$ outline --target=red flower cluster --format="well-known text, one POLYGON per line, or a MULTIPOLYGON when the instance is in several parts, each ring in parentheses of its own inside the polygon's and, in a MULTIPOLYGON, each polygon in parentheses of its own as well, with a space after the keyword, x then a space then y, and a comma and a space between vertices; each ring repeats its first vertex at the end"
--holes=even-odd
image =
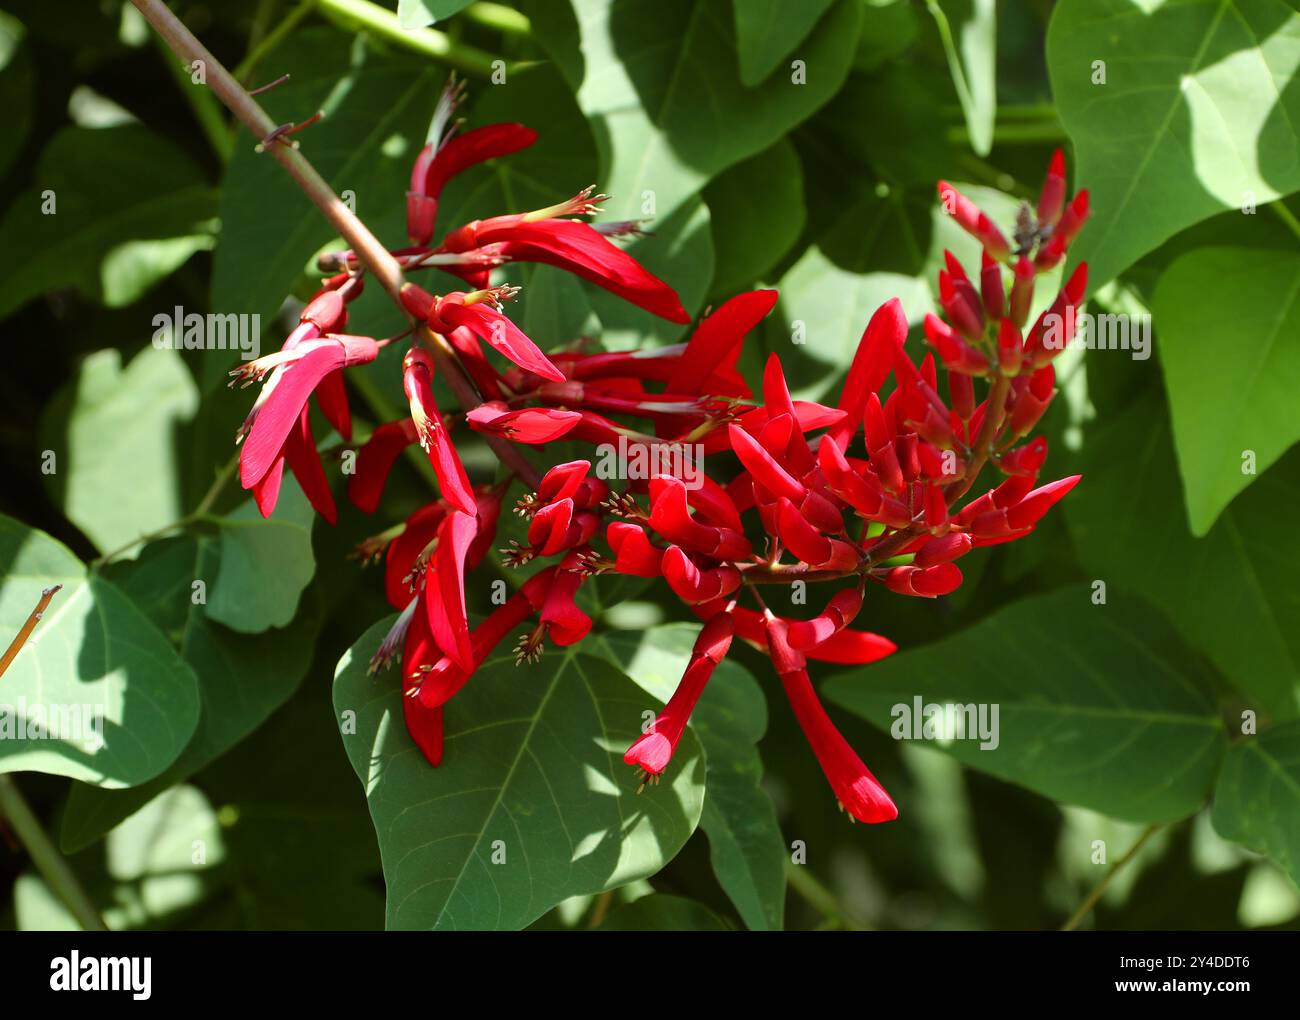
MULTIPOLYGON (((777 292, 761 290, 733 297, 700 321, 687 342, 653 350, 545 353, 501 311, 515 289, 490 286, 490 269, 507 261, 535 261, 563 268, 673 322, 689 321, 674 291, 609 240, 636 225, 584 223, 603 199, 588 190, 552 208, 470 222, 431 246, 441 189, 453 174, 531 145, 536 134, 519 124, 499 124, 457 134, 451 118, 459 94, 453 87, 440 104, 432 143, 417 156, 407 197, 409 246, 393 252, 408 272, 435 265, 465 280, 468 290, 436 295, 408 282, 400 293, 414 333, 401 373, 410 416, 377 427, 360 450, 348 497, 366 513, 377 509, 387 474, 401 451, 417 442, 428 453, 441 496, 362 547, 365 557, 386 560, 385 590, 400 615, 375 657, 373 669, 400 655, 407 728, 433 765, 442 756, 442 710, 496 646, 524 626, 515 649, 520 660, 582 640, 593 624, 575 598, 585 580, 603 572, 661 578, 704 623, 677 692, 625 757, 651 783, 666 769, 703 688, 737 636, 768 653, 796 716, 842 807, 855 819, 877 823, 898 814, 889 796, 831 723, 809 679, 808 660, 860 664, 888 656, 896 647, 885 637, 852 628, 870 581, 899 594, 932 598, 952 592, 963 580, 957 561, 974 547, 1022 538, 1078 478, 1036 485, 1048 449, 1044 438, 1024 441, 1055 394, 1051 360, 1062 344, 1044 342, 1056 320, 1084 299, 1083 265, 1026 334, 1035 276, 1059 263, 1087 214, 1086 191, 1066 207, 1063 160, 1054 157, 1036 212, 1023 211, 1013 247, 985 215, 947 183, 938 187, 945 207, 985 248, 977 284, 951 254, 938 280, 944 319, 927 315, 923 330, 934 351, 917 366, 904 351, 909 325, 897 299, 882 305, 867 325, 836 408, 792 398, 779 357, 768 359, 758 403, 735 368, 744 337, 774 308, 777 292), (559 438, 642 453, 659 466, 670 449, 696 459, 691 472, 659 468, 615 491, 582 460, 553 466, 539 478, 516 467, 494 484, 473 484, 448 431, 462 420, 474 431, 536 449, 559 438), (473 629, 466 611, 466 577, 492 546, 505 494, 514 481, 534 482, 515 509, 528 520, 526 541, 501 552, 510 566, 550 561, 473 629), (760 593, 764 585, 820 581, 847 582, 812 619, 788 619, 769 610, 760 593), (463 372, 478 399, 449 419, 434 401, 433 379, 441 371, 463 372), (965 497, 990 461, 1005 479, 973 500, 965 497)), ((350 251, 327 260, 339 273, 324 281, 282 349, 233 373, 264 386, 242 429, 241 480, 269 514, 287 462, 314 506, 333 523, 336 511, 309 426, 309 397, 345 439, 351 427, 341 370, 373 359, 388 342, 346 334, 347 305, 361 290, 363 269, 350 251)))

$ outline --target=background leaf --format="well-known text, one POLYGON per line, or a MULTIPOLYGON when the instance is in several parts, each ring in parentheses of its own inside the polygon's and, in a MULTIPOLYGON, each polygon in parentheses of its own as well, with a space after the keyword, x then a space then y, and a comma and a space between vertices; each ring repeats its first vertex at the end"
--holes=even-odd
POLYGON ((1243 248, 1199 248, 1175 260, 1160 277, 1152 308, 1160 327, 1160 358, 1169 399, 1174 438, 1193 535, 1204 536, 1230 501, 1258 475, 1245 471, 1244 453, 1253 452, 1255 473, 1266 470, 1300 438, 1300 421, 1287 410, 1300 388, 1300 255, 1290 252, 1255 251, 1243 248))
POLYGON ((971 629, 862 669, 832 677, 822 688, 828 699, 907 739, 916 731, 915 703, 999 706, 998 746, 986 748, 971 736, 935 744, 962 762, 1052 798, 1131 820, 1170 820, 1192 814, 1206 799, 1227 742, 1212 699, 1213 678, 1167 623, 1149 607, 1111 591, 1106 606, 1092 605, 1088 589, 1074 587, 1012 603, 971 629), (1136 669, 1141 671, 1142 683, 1121 680, 1136 669), (892 729, 900 718, 914 720, 899 731, 892 729), (909 709, 906 718, 897 713, 896 705, 909 709))
POLYGON ((1267 202, 1300 188, 1300 149, 1294 126, 1300 119, 1300 94, 1294 73, 1300 65, 1300 14, 1276 0, 1194 0, 1145 6, 1125 0, 1064 0, 1056 5, 1047 36, 1048 65, 1061 120, 1074 143, 1078 162, 1074 177, 1091 191, 1093 219, 1071 250, 1071 264, 1087 261, 1094 290, 1181 230, 1220 211, 1267 202), (1106 84, 1092 84, 1097 61, 1105 62, 1106 84))
POLYGON ((198 390, 176 350, 145 348, 123 368, 121 355, 115 348, 97 352, 83 362, 77 377, 48 409, 43 425, 47 447, 56 453, 56 472, 45 477, 54 497, 66 514, 104 553, 118 548, 138 537, 168 525, 182 516, 180 474, 185 451, 180 429, 195 416, 198 406, 198 390))

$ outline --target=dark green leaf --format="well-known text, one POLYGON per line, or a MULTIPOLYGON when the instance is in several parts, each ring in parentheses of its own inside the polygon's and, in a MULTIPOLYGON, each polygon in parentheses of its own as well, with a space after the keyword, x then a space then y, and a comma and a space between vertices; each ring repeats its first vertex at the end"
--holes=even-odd
POLYGON ((903 739, 938 739, 923 729, 930 706, 983 706, 985 733, 941 739, 935 745, 965 764, 1026 787, 1048 797, 1132 820, 1170 820, 1192 814, 1206 799, 1227 741, 1212 696, 1212 675, 1163 618, 1146 604, 1111 591, 1107 605, 1093 605, 1087 588, 1073 587, 1016 602, 959 634, 831 679, 823 689, 828 698, 903 739))
POLYGON ((741 81, 747 88, 756 86, 772 73, 787 55, 798 56, 796 50, 831 4, 832 0, 732 0, 741 81))
POLYGON ((1212 816, 1214 827, 1219 834, 1269 856, 1290 875, 1293 882, 1300 886, 1300 723, 1292 722, 1242 737, 1228 752, 1216 789, 1212 816))
POLYGON ((335 708, 344 727, 344 743, 357 775, 365 786, 380 845, 388 891, 387 925, 399 929, 522 928, 567 897, 609 889, 654 873, 675 855, 698 823, 704 792, 704 754, 689 733, 678 749, 673 777, 637 798, 631 770, 620 761, 623 750, 637 737, 645 700, 636 685, 604 661, 571 651, 546 655, 536 666, 523 670, 501 658, 483 665, 445 709, 446 754, 440 768, 432 769, 406 733, 396 678, 391 674, 369 677, 365 666, 392 619, 374 625, 341 660, 335 681, 335 708))

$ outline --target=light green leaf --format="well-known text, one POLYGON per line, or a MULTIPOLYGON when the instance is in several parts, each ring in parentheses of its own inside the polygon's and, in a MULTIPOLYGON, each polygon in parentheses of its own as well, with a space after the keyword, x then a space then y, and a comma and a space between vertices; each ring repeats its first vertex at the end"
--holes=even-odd
POLYGON ((216 522, 220 529, 220 560, 215 579, 209 584, 207 614, 211 619, 242 633, 258 633, 273 627, 285 627, 295 616, 301 594, 316 571, 312 543, 312 529, 316 516, 297 483, 286 477, 275 509, 269 518, 263 518, 252 499, 216 522))
POLYGON ((1216 788, 1212 819, 1215 830, 1222 836, 1269 855, 1300 887, 1300 723, 1291 722, 1240 738, 1229 750, 1216 788))
POLYGON ((1162 608, 1189 644, 1202 650, 1257 707, 1283 720, 1300 716, 1300 593, 1293 580, 1300 575, 1300 545, 1292 529, 1277 527, 1279 508, 1300 506, 1300 451, 1287 454, 1234 501, 1204 538, 1194 539, 1188 530, 1171 440, 1158 393, 1147 390, 1135 394, 1129 407, 1112 415, 1086 437, 1081 466, 1085 479, 1062 506, 1085 569, 1114 588, 1138 593, 1162 608))
POLYGON ((65 853, 77 850, 94 841, 167 788, 185 780, 245 738, 293 694, 307 671, 320 622, 315 604, 301 611, 287 628, 251 635, 237 634, 210 620, 194 598, 193 581, 216 575, 219 543, 214 538, 187 535, 148 545, 137 560, 112 565, 104 572, 135 604, 179 643, 181 655, 198 677, 201 706, 199 722, 191 741, 177 760, 154 780, 126 790, 105 790, 74 784, 63 815, 60 839, 65 853))
POLYGON ((829 7, 833 0, 732 0, 741 83, 747 87, 757 86, 775 70, 785 56, 792 54, 797 57, 796 50, 829 7))
POLYGON ((76 377, 49 406, 41 424, 48 450, 54 450, 56 471, 44 478, 65 515, 105 553, 181 518, 182 427, 193 418, 198 406, 198 391, 178 351, 148 347, 138 353, 124 369, 117 349, 100 350, 84 360, 76 377))
POLYGON ((448 18, 467 7, 474 0, 398 0, 397 12, 399 25, 406 30, 419 29, 448 18))
POLYGON ((862 669, 834 676, 823 688, 826 697, 902 739, 923 738, 967 765, 1021 785, 1052 799, 1091 808, 1122 819, 1153 821, 1181 818, 1196 811, 1207 797, 1227 741, 1212 696, 1212 676, 1166 621, 1149 606, 1111 590, 1106 605, 1093 605, 1089 588, 1072 587, 1016 602, 958 634, 862 669), (944 729, 925 731, 930 706, 984 706, 984 731, 977 737, 972 717, 965 738, 942 739, 944 729))
MULTIPOLYGON (((708 836, 714 873, 750 930, 781 930, 784 920, 785 877, 784 873, 785 845, 770 796, 762 788, 763 766, 756 747, 767 727, 766 701, 758 682, 745 668, 727 659, 717 668, 692 714, 690 723, 705 747, 707 758, 707 788, 701 825, 708 836)), ((638 634, 616 632, 604 635, 601 643, 612 661, 662 704, 670 698, 687 666, 700 626, 696 624, 665 624, 638 634)))
POLYGON ((62 543, 11 518, 0 517, 0 631, 9 642, 35 607, 43 589, 63 585, 34 631, 4 675, 0 706, 0 772, 31 770, 72 777, 91 784, 114 788, 139 784, 157 775, 177 758, 195 731, 199 710, 196 677, 153 623, 113 584, 88 571, 62 543))
POLYGON ((1091 192, 1093 218, 1071 250, 1072 262, 1088 261, 1093 288, 1105 283, 1179 231, 1223 210, 1268 202, 1300 188, 1300 148, 1295 127, 1300 120, 1300 92, 1292 85, 1300 60, 1300 15, 1277 0, 1179 0, 1162 3, 1136 3, 1131 0, 1062 0, 1054 10, 1047 36, 1048 65, 1060 117, 1075 146, 1078 162, 1074 178, 1091 192))
POLYGON ((126 281, 120 254, 110 263, 105 258, 129 242, 151 242, 205 236, 216 208, 215 194, 190 159, 165 138, 136 124, 100 129, 69 127, 56 134, 41 154, 34 176, 37 186, 16 196, 0 227, 0 243, 6 250, 26 253, 9 266, 0 300, 0 319, 42 293, 73 286, 88 297, 106 304, 130 303, 178 265, 175 251, 171 258, 134 262, 126 281))
POLYGON ((1198 249, 1177 259, 1163 274, 1155 292, 1153 308, 1184 490, 1193 535, 1204 536, 1230 501, 1300 438, 1300 421, 1294 413, 1295 396, 1300 390, 1300 254, 1225 247, 1198 249))
POLYGON ((387 925, 397 929, 515 929, 524 927, 567 897, 610 889, 655 873, 678 852, 698 822, 704 794, 704 752, 689 733, 677 750, 674 775, 638 798, 632 774, 620 756, 638 734, 646 699, 637 686, 607 663, 573 651, 548 654, 536 666, 521 670, 501 658, 483 665, 444 710, 446 751, 441 767, 432 769, 406 733, 396 676, 367 676, 366 665, 392 618, 372 626, 340 661, 333 691, 338 718, 355 721, 355 732, 344 726, 344 745, 366 792, 378 837, 388 891, 387 925))

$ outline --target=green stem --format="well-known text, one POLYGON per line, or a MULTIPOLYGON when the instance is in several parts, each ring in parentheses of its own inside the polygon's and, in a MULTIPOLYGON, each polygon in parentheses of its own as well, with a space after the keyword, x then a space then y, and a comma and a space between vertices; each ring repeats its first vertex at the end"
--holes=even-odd
POLYGON ((1140 836, 1130 849, 1115 863, 1111 869, 1096 886, 1071 917, 1061 926, 1061 931, 1074 931, 1093 909, 1114 878, 1137 854, 1156 832, 1163 828, 1166 823, 1152 823, 1140 836))
POLYGON ((310 13, 316 5, 316 0, 301 0, 274 29, 261 38, 240 63, 232 72, 233 77, 247 85, 249 77, 263 58, 280 44, 306 15, 310 13))
POLYGON ((866 931, 868 927, 853 917, 841 907, 833 893, 818 881, 808 870, 806 866, 798 865, 787 859, 784 868, 787 880, 792 889, 828 920, 847 930, 866 931))
POLYGON ((463 11, 465 17, 483 26, 508 35, 527 35, 531 33, 531 23, 528 17, 522 13, 504 5, 483 0, 472 4, 463 11))
POLYGON ((75 874, 44 829, 17 786, 8 775, 0 775, 0 815, 6 819, 16 836, 26 849, 33 863, 51 889, 66 905, 84 931, 103 931, 107 929, 96 908, 75 874))
POLYGON ((425 54, 455 69, 476 77, 491 78, 497 58, 486 52, 452 39, 446 33, 430 28, 408 30, 401 27, 396 13, 367 0, 317 0, 317 4, 322 13, 351 27, 360 27, 396 44, 425 54))
POLYGON ((1288 227, 1299 239, 1300 237, 1300 222, 1284 203, 1281 199, 1270 203, 1270 207, 1274 212, 1288 227))
POLYGON ((174 54, 159 35, 150 32, 155 44, 168 70, 194 114, 204 135, 222 163, 227 161, 233 150, 233 133, 223 117, 222 107, 207 87, 193 82, 187 65, 177 62, 174 54))

